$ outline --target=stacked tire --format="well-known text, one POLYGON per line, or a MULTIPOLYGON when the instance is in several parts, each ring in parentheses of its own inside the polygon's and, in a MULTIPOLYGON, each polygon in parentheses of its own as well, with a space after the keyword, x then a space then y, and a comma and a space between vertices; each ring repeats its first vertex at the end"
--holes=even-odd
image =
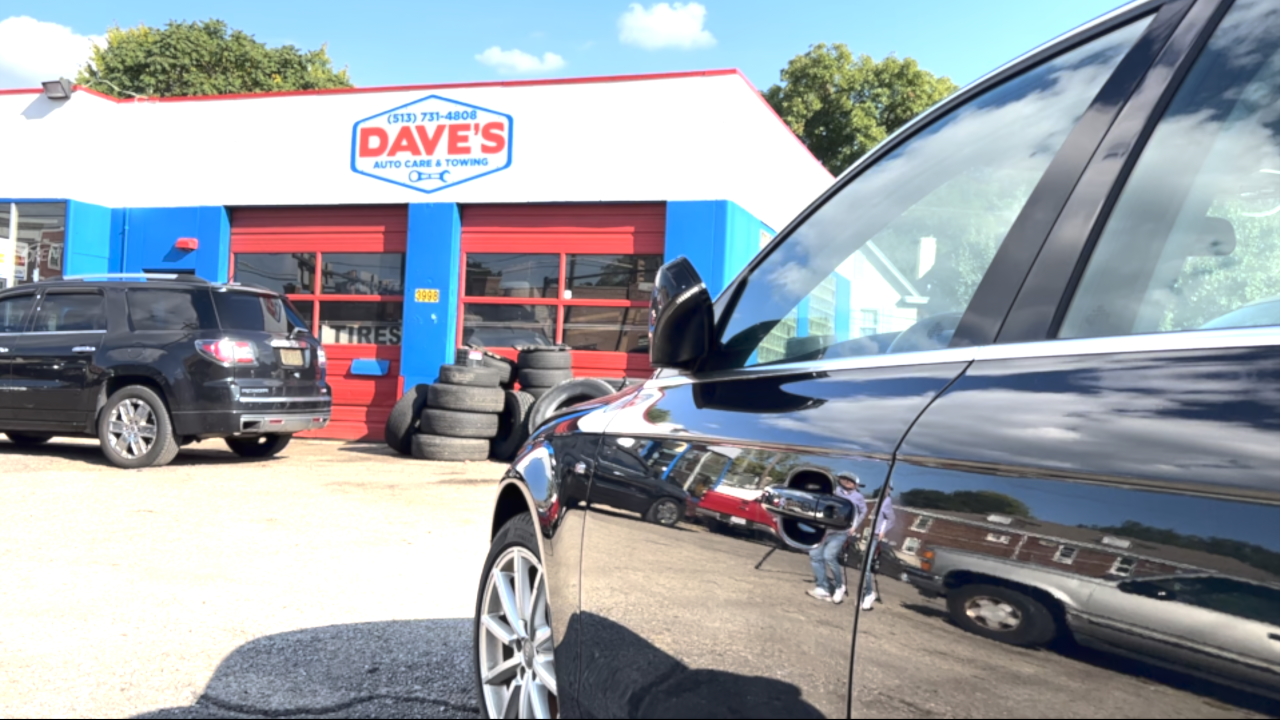
POLYGON ((572 379, 572 353, 567 347, 560 345, 555 346, 527 346, 520 348, 516 366, 521 390, 538 399, 562 382, 572 379))
POLYGON ((500 386, 500 372, 493 368, 458 365, 442 365, 436 382, 427 387, 425 404, 420 414, 418 431, 411 440, 411 454, 418 459, 442 461, 488 460, 491 440, 498 435, 499 415, 505 407, 505 392, 500 386))

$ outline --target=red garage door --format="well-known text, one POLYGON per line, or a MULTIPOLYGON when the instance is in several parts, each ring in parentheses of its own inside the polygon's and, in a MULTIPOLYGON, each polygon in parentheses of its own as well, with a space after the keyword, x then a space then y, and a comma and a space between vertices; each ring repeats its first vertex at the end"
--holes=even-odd
POLYGON ((381 439, 383 426, 398 396, 407 218, 406 206, 254 208, 233 210, 231 217, 232 277, 235 281, 267 287, 287 294, 324 344, 328 358, 328 380, 333 390, 334 407, 331 425, 313 436, 354 440, 381 439), (390 361, 385 376, 352 375, 352 361, 359 357, 390 361))
POLYGON ((654 277, 664 254, 665 204, 632 204, 475 206, 462 208, 462 290, 459 341, 479 343, 514 357, 514 345, 564 343, 574 348, 574 374, 604 377, 644 377, 649 375, 647 310, 654 277))

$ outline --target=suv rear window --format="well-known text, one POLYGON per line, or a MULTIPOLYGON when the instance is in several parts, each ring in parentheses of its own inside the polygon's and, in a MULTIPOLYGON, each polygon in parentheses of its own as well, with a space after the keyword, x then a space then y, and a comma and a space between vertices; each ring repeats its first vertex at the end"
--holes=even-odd
POLYGON ((129 289, 126 294, 131 327, 135 331, 175 331, 205 329, 218 329, 207 291, 199 290, 153 289, 129 289))
POLYGON ((214 299, 222 329, 227 330, 278 333, 286 333, 297 327, 309 333, 309 327, 280 297, 255 293, 231 291, 213 292, 214 299))

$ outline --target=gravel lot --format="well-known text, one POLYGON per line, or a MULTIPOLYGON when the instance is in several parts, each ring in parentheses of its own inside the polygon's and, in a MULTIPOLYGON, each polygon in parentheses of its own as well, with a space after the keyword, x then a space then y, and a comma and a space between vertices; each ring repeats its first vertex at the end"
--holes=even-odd
POLYGON ((0 712, 4 717, 242 717, 246 716, 453 717, 476 714, 469 674, 470 627, 476 584, 487 549, 486 521, 502 466, 490 463, 445 464, 404 460, 382 446, 297 440, 272 461, 243 461, 213 441, 185 448, 173 465, 158 470, 126 471, 108 467, 94 442, 64 440, 27 452, 0 442, 0 712))

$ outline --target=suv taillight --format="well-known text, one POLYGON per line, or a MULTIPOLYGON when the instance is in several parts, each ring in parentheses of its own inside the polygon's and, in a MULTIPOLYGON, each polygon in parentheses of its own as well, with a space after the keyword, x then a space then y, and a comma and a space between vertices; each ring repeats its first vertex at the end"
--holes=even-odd
POLYGON ((214 361, 227 367, 243 365, 249 366, 257 364, 256 354, 253 343, 244 341, 238 341, 227 339, 219 340, 202 340, 196 341, 196 348, 201 354, 214 361))
POLYGON ((327 356, 323 347, 318 345, 316 347, 318 369, 324 370, 327 365, 327 356))

